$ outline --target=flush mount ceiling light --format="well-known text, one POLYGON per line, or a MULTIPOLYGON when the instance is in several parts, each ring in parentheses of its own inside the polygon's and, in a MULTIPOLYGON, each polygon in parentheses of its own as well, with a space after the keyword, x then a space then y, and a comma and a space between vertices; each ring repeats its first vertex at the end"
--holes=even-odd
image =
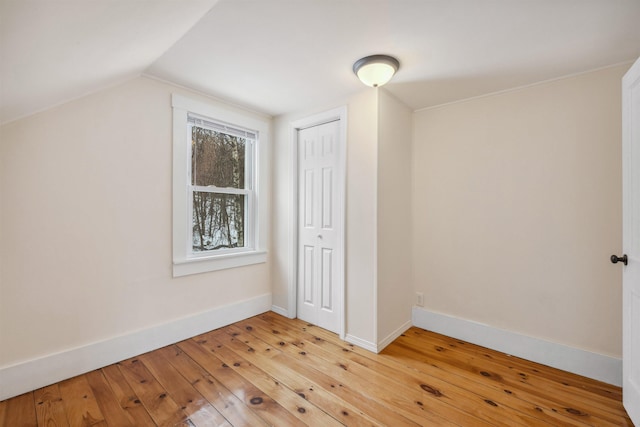
POLYGON ((353 71, 363 83, 369 86, 374 87, 382 86, 390 80, 399 68, 399 62, 396 58, 386 55, 372 55, 360 59, 353 64, 353 71))

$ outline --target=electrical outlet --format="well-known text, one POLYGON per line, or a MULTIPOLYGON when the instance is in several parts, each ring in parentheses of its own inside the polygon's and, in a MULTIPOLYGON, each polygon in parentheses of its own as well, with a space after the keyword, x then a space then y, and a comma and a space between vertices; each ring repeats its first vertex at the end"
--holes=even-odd
POLYGON ((424 294, 421 292, 416 292, 416 305, 421 307, 424 306, 424 294))

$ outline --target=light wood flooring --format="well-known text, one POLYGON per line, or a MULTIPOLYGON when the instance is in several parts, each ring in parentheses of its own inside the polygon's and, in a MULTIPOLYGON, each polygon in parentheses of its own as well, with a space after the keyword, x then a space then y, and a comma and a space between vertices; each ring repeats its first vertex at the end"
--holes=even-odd
POLYGON ((134 358, 7 400, 0 402, 0 425, 8 427, 29 426, 305 426, 529 426, 633 426, 622 407, 620 388, 530 362, 417 328, 410 329, 378 355, 342 342, 336 335, 298 320, 290 320, 270 312, 134 358))

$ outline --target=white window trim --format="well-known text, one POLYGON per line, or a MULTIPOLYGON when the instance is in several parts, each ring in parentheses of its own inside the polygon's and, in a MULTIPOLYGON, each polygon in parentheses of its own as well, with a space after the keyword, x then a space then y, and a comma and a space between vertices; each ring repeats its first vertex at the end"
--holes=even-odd
POLYGON ((176 277, 266 262, 267 254, 266 248, 267 234, 267 210, 265 192, 267 188, 267 147, 269 136, 269 121, 238 111, 226 106, 201 102, 174 93, 172 97, 173 119, 173 276, 176 277), (187 116, 189 112, 253 130, 258 131, 258 140, 255 149, 255 200, 254 216, 247 219, 251 222, 251 229, 254 234, 254 247, 235 252, 225 251, 221 253, 192 255, 189 246, 191 233, 189 229, 190 221, 189 186, 190 182, 189 167, 189 150, 187 126, 187 116))

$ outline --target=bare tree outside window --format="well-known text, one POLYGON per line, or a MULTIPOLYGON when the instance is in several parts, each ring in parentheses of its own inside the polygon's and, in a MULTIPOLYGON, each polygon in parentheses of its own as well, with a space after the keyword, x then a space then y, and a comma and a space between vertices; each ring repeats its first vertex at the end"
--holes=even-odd
POLYGON ((245 246, 245 217, 247 196, 231 189, 245 189, 245 157, 247 145, 246 139, 209 129, 193 126, 192 131, 191 162, 191 179, 193 187, 192 250, 198 252, 216 250, 224 248, 239 248, 245 246))

